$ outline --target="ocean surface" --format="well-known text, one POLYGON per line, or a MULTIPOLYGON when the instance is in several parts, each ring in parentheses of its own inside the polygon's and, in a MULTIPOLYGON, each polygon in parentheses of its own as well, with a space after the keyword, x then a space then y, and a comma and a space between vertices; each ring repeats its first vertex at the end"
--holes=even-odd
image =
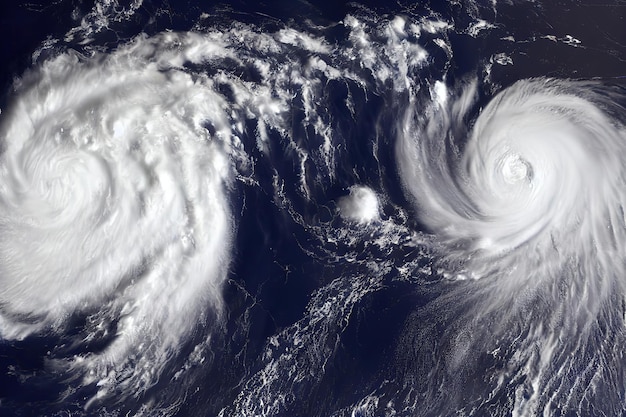
POLYGON ((496 0, 397 2, 130 0, 20 0, 0 5, 0 411, 0 416, 213 417, 624 416, 626 412, 626 5, 622 0, 604 2, 496 0))

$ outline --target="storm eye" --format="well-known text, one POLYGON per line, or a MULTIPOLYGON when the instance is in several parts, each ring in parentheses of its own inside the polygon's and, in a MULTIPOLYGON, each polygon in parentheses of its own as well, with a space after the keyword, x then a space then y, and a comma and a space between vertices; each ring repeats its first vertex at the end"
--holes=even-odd
POLYGON ((503 158, 500 170, 505 181, 510 184, 516 184, 525 181, 529 183, 533 180, 533 170, 530 163, 517 154, 509 154, 503 158))

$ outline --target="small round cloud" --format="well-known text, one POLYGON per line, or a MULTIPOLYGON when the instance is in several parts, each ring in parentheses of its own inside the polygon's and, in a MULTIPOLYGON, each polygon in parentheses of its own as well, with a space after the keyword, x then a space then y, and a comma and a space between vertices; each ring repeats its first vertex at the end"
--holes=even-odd
POLYGON ((342 197, 338 202, 338 206, 339 214, 346 220, 364 224, 379 220, 379 205, 378 198, 375 192, 368 187, 364 186, 351 186, 349 195, 342 197))

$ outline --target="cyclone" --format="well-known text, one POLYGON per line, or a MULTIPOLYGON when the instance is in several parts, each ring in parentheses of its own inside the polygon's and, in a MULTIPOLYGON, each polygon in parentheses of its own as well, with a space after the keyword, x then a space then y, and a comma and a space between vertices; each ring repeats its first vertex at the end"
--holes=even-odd
POLYGON ((226 275, 233 224, 229 211, 228 194, 231 172, 226 149, 225 117, 220 98, 189 74, 175 68, 158 49, 178 40, 173 35, 146 43, 143 38, 108 55, 82 56, 71 51, 62 53, 20 78, 10 109, 2 114, 2 154, 0 164, 0 264, 0 334, 6 340, 20 340, 34 334, 62 335, 70 329, 70 318, 84 316, 87 324, 80 334, 79 346, 104 338, 104 348, 53 359, 50 365, 75 372, 88 383, 97 383, 99 398, 111 391, 138 394, 155 384, 166 363, 199 325, 215 328, 222 314, 221 287, 226 275), (208 123, 216 130, 212 136, 206 128, 208 123))
MULTIPOLYGON (((560 396, 558 388, 577 365, 577 354, 569 354, 571 345, 578 346, 580 356, 588 349, 594 350, 592 362, 609 363, 619 361, 619 350, 613 345, 615 333, 596 343, 599 319, 614 323, 623 321, 622 305, 625 293, 624 262, 626 231, 623 158, 626 154, 626 129, 624 125, 624 88, 599 82, 538 78, 519 81, 495 95, 483 108, 478 108, 477 83, 469 80, 455 93, 440 85, 431 92, 434 101, 425 113, 409 112, 399 126, 400 136, 397 152, 404 187, 413 202, 421 222, 438 238, 448 279, 474 281, 453 297, 469 299, 471 317, 461 321, 472 336, 455 337, 453 367, 463 358, 482 350, 499 349, 493 338, 506 340, 521 331, 527 341, 511 344, 516 353, 509 359, 511 368, 525 364, 518 372, 533 381, 530 388, 518 390, 513 415, 535 415, 541 412, 551 413, 560 396), (545 305, 538 314, 529 309, 529 305, 545 305)), ((620 371, 601 366, 594 376, 576 376, 577 384, 584 386, 597 378, 620 378, 620 371)), ((572 405, 585 399, 575 385, 564 403, 572 405)))

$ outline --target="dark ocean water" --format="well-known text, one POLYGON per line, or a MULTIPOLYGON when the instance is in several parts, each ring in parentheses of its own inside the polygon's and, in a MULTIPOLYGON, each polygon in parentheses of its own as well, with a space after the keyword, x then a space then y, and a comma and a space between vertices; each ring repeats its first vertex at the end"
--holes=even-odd
POLYGON ((241 2, 61 0, 52 3, 19 1, 0 6, 1 67, 0 132, 0 416, 368 416, 616 416, 626 414, 626 365, 623 351, 626 321, 626 174, 625 3, 497 1, 437 2, 241 2))

